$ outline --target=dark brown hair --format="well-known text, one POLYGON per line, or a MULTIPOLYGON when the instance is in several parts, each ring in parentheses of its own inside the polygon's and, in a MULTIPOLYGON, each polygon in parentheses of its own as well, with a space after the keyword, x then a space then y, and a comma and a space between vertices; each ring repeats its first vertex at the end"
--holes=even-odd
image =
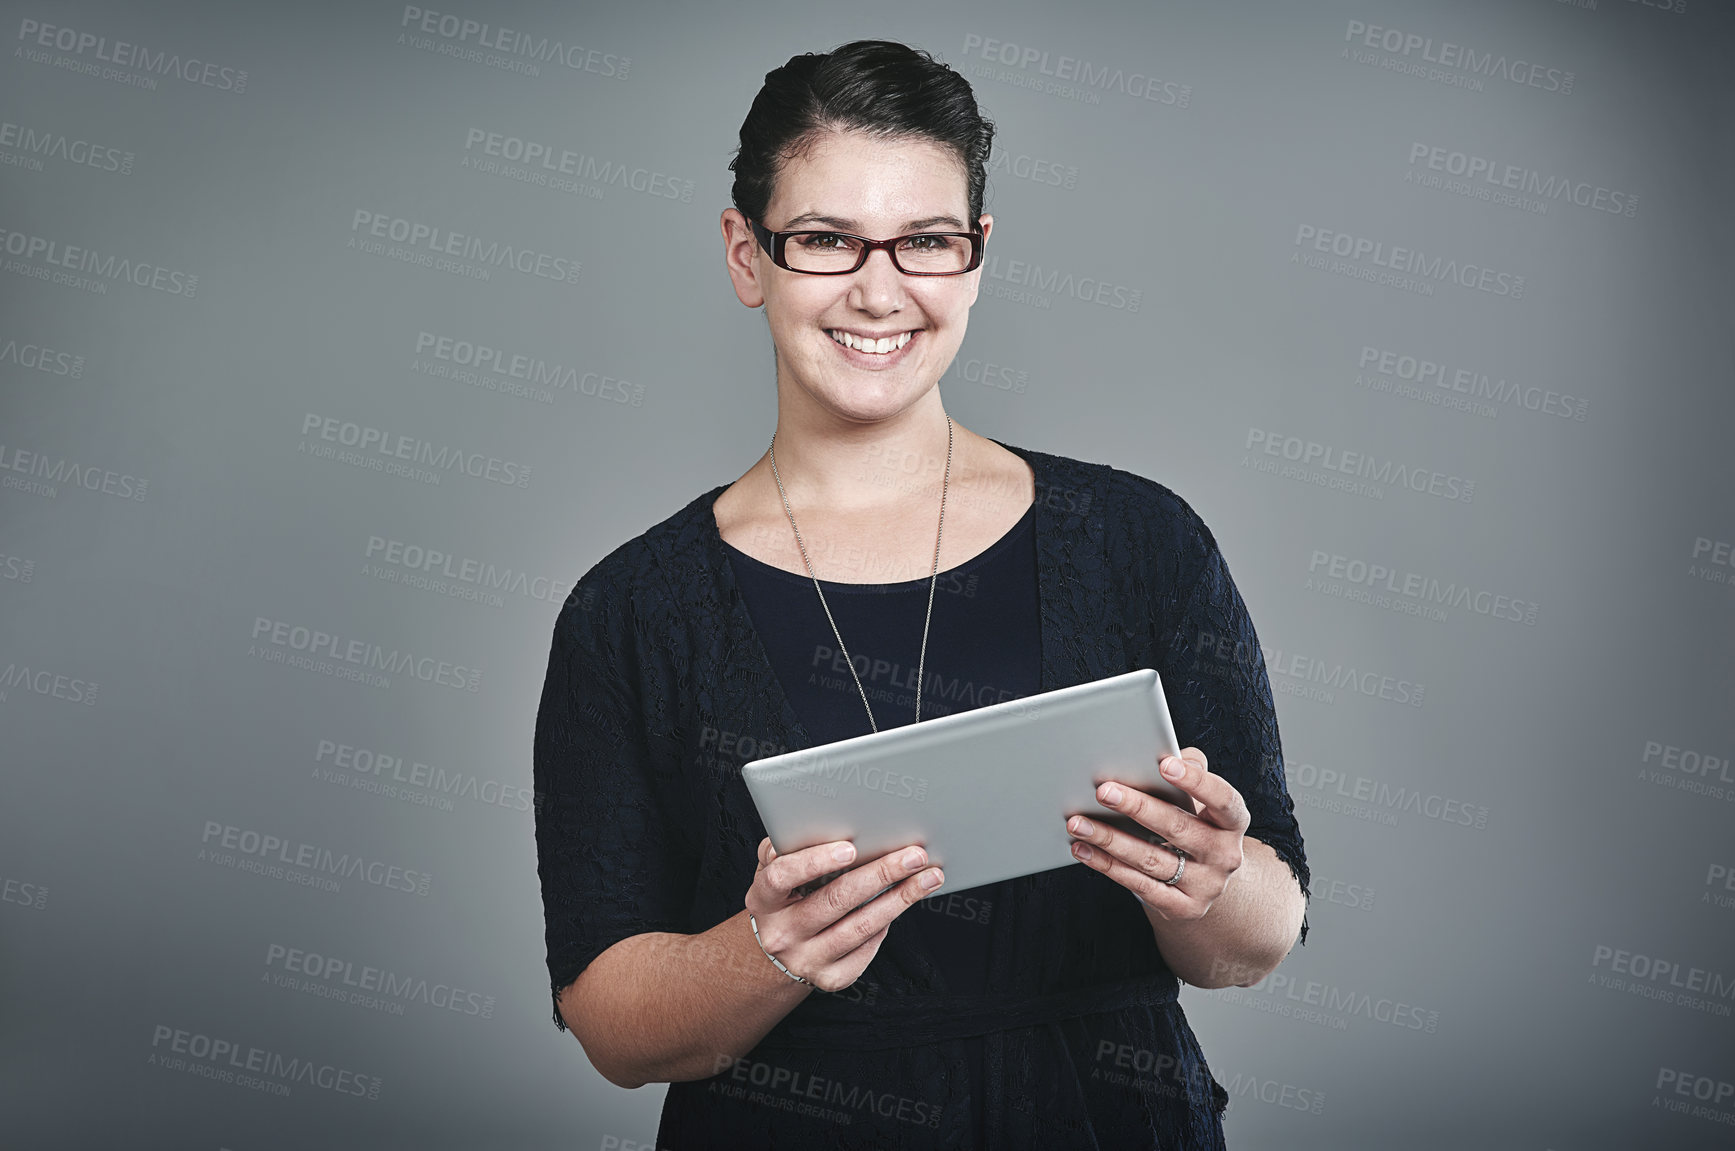
POLYGON ((761 222, 782 165, 829 130, 864 130, 890 137, 906 136, 929 139, 953 151, 965 173, 970 216, 966 223, 973 228, 982 211, 994 126, 980 114, 971 86, 963 76, 924 52, 896 42, 863 40, 846 44, 829 53, 798 55, 768 74, 740 129, 738 149, 729 166, 735 175, 731 194, 735 207, 751 220, 761 222))

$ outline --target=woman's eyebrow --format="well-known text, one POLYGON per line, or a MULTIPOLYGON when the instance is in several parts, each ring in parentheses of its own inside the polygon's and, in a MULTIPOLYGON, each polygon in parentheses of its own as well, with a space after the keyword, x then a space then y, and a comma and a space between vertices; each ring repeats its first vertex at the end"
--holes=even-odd
MULTIPOLYGON (((829 216, 814 211, 794 217, 778 230, 789 231, 805 224, 816 223, 843 231, 855 232, 859 225, 853 220, 829 216)), ((962 222, 957 217, 949 215, 939 215, 905 222, 903 232, 916 231, 940 225, 945 225, 960 231, 966 230, 962 222)))

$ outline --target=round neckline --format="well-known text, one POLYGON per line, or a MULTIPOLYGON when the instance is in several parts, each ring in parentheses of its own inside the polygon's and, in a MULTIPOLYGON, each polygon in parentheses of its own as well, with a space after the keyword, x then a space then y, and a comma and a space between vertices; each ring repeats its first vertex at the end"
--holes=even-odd
MULTIPOLYGON (((1033 500, 1014 525, 978 554, 936 574, 943 576, 961 572, 994 558, 1013 544, 1033 523, 1039 501, 1033 500)), ((926 587, 935 576, 930 576, 889 583, 865 583, 818 580, 821 587, 828 591, 835 589, 845 593, 858 592, 881 592, 911 590, 926 587)), ((717 537, 732 559, 743 560, 754 569, 788 581, 808 585, 813 582, 813 578, 804 573, 791 572, 753 557, 721 537, 720 532, 717 537)))

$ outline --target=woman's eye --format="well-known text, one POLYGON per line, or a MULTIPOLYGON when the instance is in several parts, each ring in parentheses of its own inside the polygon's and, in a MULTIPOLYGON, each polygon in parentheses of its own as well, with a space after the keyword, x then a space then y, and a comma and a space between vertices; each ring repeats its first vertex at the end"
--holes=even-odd
POLYGON ((830 233, 813 233, 806 236, 802 242, 804 247, 823 249, 840 247, 844 241, 841 235, 830 233))
POLYGON ((942 251, 950 246, 951 238, 943 235, 929 235, 925 234, 911 237, 907 242, 908 248, 918 251, 942 251))

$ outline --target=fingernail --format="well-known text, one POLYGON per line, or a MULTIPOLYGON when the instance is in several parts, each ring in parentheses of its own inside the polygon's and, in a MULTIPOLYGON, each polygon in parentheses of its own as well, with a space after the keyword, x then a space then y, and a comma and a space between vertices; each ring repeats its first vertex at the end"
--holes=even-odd
POLYGON ((1119 787, 1111 783, 1107 785, 1101 790, 1100 795, 1102 802, 1109 805, 1117 805, 1123 800, 1123 793, 1119 787))
POLYGON ((852 843, 843 843, 834 848, 833 853, 834 859, 840 862, 847 862, 853 858, 855 854, 855 850, 852 843))
POLYGON ((930 870, 922 876, 919 881, 920 886, 925 889, 932 889, 940 885, 942 878, 941 874, 935 870, 930 870))
POLYGON ((1093 856, 1093 850, 1089 845, 1081 843, 1075 843, 1073 846, 1075 854, 1079 859, 1087 861, 1093 856))
POLYGON ((1173 779, 1181 778, 1184 774, 1185 766, 1182 760, 1175 756, 1164 757, 1159 766, 1163 776, 1173 779))
POLYGON ((1095 829, 1089 820, 1081 816, 1075 816, 1069 826, 1073 834, 1084 836, 1092 835, 1095 829))
POLYGON ((909 870, 914 870, 922 866, 925 862, 925 855, 920 849, 912 848, 901 858, 905 868, 909 870))

